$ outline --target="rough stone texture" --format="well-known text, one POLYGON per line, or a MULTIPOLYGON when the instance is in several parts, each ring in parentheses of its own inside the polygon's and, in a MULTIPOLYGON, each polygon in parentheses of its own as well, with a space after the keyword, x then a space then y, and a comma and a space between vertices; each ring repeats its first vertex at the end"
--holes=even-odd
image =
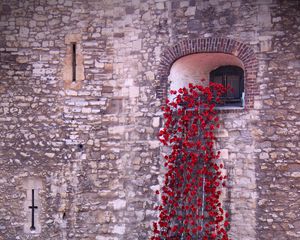
POLYGON ((156 217, 153 207, 158 201, 153 193, 159 186, 162 174, 161 150, 156 135, 162 122, 160 109, 163 99, 157 90, 162 88, 159 73, 162 59, 168 48, 188 39, 211 38, 226 38, 243 43, 252 49, 258 62, 258 73, 255 79, 259 91, 253 97, 253 107, 247 110, 220 112, 223 128, 218 142, 229 177, 226 203, 232 215, 230 235, 235 239, 300 239, 299 187, 300 157, 299 132, 299 74, 300 70, 299 55, 299 0, 268 0, 256 1, 234 0, 188 0, 184 1, 150 0, 116 0, 94 1, 46 0, 34 1, 2 0, 0 4, 0 162, 0 239, 95 239, 99 240, 136 239, 145 240, 150 234, 150 224, 156 217), (66 35, 81 35, 80 46, 83 59, 84 75, 79 87, 73 88, 66 87, 63 76, 64 65, 69 46, 65 43, 66 35), (39 194, 41 233, 24 233, 24 226, 30 221, 24 205, 28 198, 28 191, 23 184, 33 178, 40 179, 43 187, 39 194))
MULTIPOLYGON (((263 26, 260 35, 267 37, 263 41, 270 41, 268 51, 259 52, 258 54, 260 61, 260 72, 258 78, 260 85, 260 94, 257 98, 258 107, 256 111, 259 117, 255 122, 256 128, 254 128, 256 160, 257 164, 257 178, 259 199, 258 203, 257 218, 258 223, 257 227, 258 235, 262 239, 296 239, 300 238, 299 211, 299 206, 300 202, 299 197, 299 173, 300 169, 299 152, 299 139, 300 133, 299 129, 300 89, 300 65, 299 32, 300 14, 299 9, 300 5, 299 1, 284 1, 279 4, 270 5, 271 23, 267 26, 263 26)), ((263 51, 266 48, 261 46, 263 51)))

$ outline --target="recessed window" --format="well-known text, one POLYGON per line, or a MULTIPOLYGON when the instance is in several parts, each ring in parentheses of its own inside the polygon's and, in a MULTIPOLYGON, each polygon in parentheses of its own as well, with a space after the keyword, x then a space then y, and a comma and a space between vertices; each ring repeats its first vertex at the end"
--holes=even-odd
POLYGON ((224 106, 225 107, 243 107, 244 105, 244 72, 242 68, 236 66, 232 66, 228 65, 230 66, 222 66, 210 72, 210 82, 220 83, 226 87, 229 87, 229 89, 225 94, 221 96, 221 103, 217 105, 220 107, 224 106))
POLYGON ((83 81, 85 77, 84 74, 84 70, 82 46, 82 42, 81 40, 82 38, 80 34, 70 33, 65 36, 66 52, 62 70, 63 72, 63 76, 64 84, 65 88, 78 89, 80 89, 82 85, 82 81, 83 81))

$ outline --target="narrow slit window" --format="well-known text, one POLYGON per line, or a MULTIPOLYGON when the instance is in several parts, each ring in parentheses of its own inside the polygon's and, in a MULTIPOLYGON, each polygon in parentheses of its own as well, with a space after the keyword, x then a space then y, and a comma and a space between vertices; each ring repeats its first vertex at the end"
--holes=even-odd
POLYGON ((35 231, 36 230, 35 223, 35 209, 39 208, 36 206, 35 205, 35 192, 33 188, 32 190, 32 205, 28 207, 31 209, 31 225, 30 229, 31 231, 35 231))
POLYGON ((71 43, 72 51, 72 82, 76 82, 76 64, 77 66, 76 59, 76 43, 71 43))

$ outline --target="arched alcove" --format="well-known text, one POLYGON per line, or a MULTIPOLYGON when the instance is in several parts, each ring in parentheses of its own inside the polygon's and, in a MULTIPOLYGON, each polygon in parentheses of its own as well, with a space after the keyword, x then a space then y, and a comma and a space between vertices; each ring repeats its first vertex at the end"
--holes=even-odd
MULTIPOLYGON (((219 61, 228 61, 227 65, 231 60, 234 66, 240 66, 244 69, 245 77, 245 108, 249 109, 253 108, 254 101, 254 97, 257 93, 256 79, 257 69, 257 60, 253 49, 249 45, 232 39, 224 38, 199 38, 190 40, 186 39, 172 46, 165 49, 162 54, 159 69, 158 76, 160 83, 157 89, 157 97, 166 99, 168 90, 170 86, 169 76, 174 76, 174 73, 170 73, 172 68, 176 69, 176 65, 188 66, 185 64, 180 64, 182 61, 191 62, 197 62, 190 58, 189 57, 190 55, 207 54, 216 60, 210 61, 208 56, 205 60, 197 59, 200 60, 199 65, 202 61, 212 62, 207 64, 207 68, 211 68, 216 67, 212 64, 223 64, 219 61), (215 59, 214 54, 221 54, 219 59, 215 59)), ((203 74, 196 71, 192 76, 193 78, 205 76, 204 71, 203 74)), ((184 71, 194 71, 191 69, 187 69, 184 71)), ((200 58, 200 55, 194 58, 200 58)), ((197 64, 192 66, 197 67, 197 64)))
POLYGON ((209 76, 210 72, 221 66, 231 65, 240 67, 240 68, 244 69, 244 66, 241 60, 235 56, 229 54, 219 53, 198 53, 196 54, 191 54, 183 57, 177 60, 172 64, 168 78, 170 89, 177 90, 182 87, 187 87, 189 83, 198 84, 202 84, 206 85, 209 81, 209 76), (203 82, 200 81, 203 79, 207 80, 203 82))

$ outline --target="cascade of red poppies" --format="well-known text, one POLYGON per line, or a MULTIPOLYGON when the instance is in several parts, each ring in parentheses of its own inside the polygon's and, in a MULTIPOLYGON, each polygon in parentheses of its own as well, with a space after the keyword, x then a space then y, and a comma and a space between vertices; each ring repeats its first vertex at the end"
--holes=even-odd
POLYGON ((166 102, 166 106, 162 107, 164 114, 165 123, 164 128, 160 131, 159 136, 160 141, 165 145, 170 147, 171 153, 165 156, 165 163, 166 171, 164 183, 161 191, 156 191, 156 194, 161 194, 161 205, 156 208, 159 212, 159 221, 153 223, 153 235, 150 240, 187 239, 187 240, 198 239, 212 239, 225 240, 229 239, 227 233, 229 228, 228 215, 223 208, 220 199, 222 187, 225 187, 226 176, 222 173, 223 164, 217 163, 219 157, 219 153, 215 154, 214 145, 216 138, 214 134, 214 130, 220 127, 215 106, 220 101, 220 97, 228 90, 222 84, 211 83, 206 87, 199 85, 189 84, 189 88, 183 88, 176 91, 173 90, 169 93, 174 96, 173 100, 166 102))

